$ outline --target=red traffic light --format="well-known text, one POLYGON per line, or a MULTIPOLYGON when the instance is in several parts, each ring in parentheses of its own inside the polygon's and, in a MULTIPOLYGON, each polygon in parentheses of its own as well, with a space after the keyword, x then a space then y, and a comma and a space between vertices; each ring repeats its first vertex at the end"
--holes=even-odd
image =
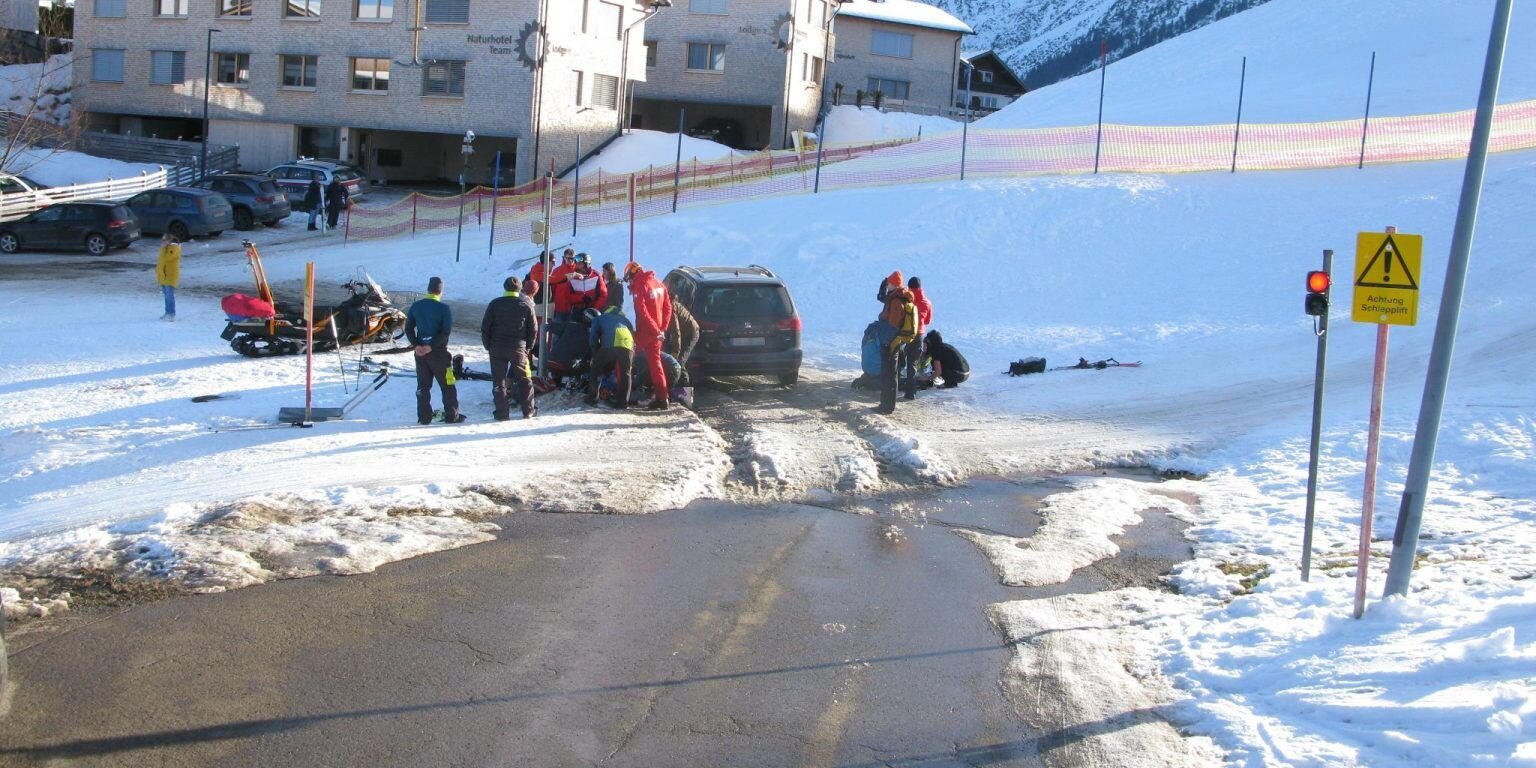
POLYGON ((1306 280, 1307 290, 1312 293, 1319 294, 1327 292, 1331 283, 1331 279, 1329 273, 1325 271, 1309 271, 1306 280))

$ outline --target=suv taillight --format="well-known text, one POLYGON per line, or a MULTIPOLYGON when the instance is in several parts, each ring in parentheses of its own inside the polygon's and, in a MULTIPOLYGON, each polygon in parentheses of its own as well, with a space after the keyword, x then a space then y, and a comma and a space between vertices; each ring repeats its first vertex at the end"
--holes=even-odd
POLYGON ((775 329, 781 331, 789 331, 800 332, 802 329, 802 324, 799 316, 789 318, 780 320, 775 323, 775 329))
POLYGON ((127 220, 113 218, 107 222, 107 227, 110 229, 121 229, 127 226, 128 224, 127 220))
POLYGON ((701 332, 713 332, 718 331, 720 327, 720 323, 705 321, 697 321, 701 332))

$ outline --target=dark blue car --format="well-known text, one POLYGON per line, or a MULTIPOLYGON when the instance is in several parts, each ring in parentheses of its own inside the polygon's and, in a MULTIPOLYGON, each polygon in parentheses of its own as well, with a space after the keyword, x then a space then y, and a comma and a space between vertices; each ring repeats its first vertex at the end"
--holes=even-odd
POLYGON ((126 204, 135 213, 144 232, 156 234, 169 233, 184 242, 194 236, 216 236, 233 226, 233 209, 229 201, 220 193, 189 187, 170 187, 146 191, 129 199, 126 204))

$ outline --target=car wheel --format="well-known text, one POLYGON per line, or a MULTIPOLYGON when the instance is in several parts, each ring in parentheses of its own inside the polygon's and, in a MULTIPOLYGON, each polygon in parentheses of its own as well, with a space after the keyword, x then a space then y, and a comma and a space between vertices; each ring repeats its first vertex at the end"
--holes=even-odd
POLYGON ((209 237, 217 237, 221 236, 223 232, 221 229, 217 231, 213 231, 209 233, 209 237))
POLYGON ((233 213, 233 222, 236 229, 243 231, 249 230, 254 227, 254 217, 251 211, 247 208, 236 208, 233 213))
POLYGON ((798 369, 778 374, 777 379, 782 386, 789 387, 793 387, 798 381, 798 369))
POLYGON ((14 233, 8 232, 0 233, 0 251, 9 254, 17 252, 21 246, 18 238, 14 233))
POLYGON ((90 233, 85 240, 85 245, 86 249, 91 255, 98 256, 102 255, 108 252, 110 245, 107 239, 102 235, 98 233, 90 233))
POLYGON ((168 232, 178 240, 184 242, 188 241, 191 237, 189 229, 184 222, 178 221, 172 221, 168 227, 168 232))

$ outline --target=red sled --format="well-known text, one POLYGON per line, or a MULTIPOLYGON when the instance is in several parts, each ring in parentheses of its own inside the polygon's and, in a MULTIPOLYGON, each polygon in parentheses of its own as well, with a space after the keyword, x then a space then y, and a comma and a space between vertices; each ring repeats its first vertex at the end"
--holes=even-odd
POLYGON ((272 319, 276 314, 274 306, 269 302, 256 297, 236 293, 224 297, 221 302, 221 308, 229 320, 234 321, 252 319, 272 319))

